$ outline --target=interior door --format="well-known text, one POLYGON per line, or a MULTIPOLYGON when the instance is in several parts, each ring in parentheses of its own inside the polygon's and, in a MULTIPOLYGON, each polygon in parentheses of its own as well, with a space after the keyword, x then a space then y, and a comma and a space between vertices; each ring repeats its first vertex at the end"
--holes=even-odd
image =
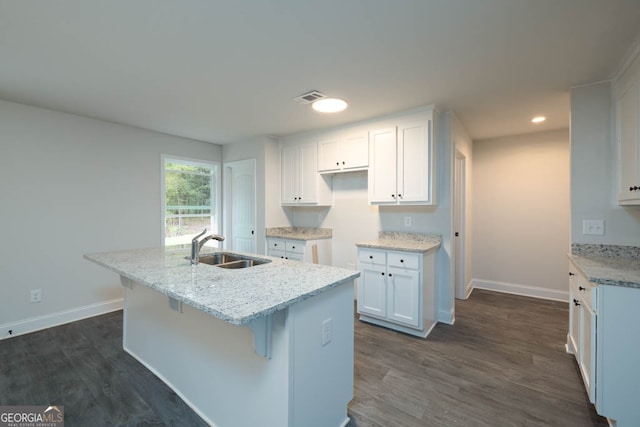
POLYGON ((454 254, 455 294, 457 299, 467 299, 465 248, 465 192, 466 170, 466 158, 462 153, 456 150, 455 156, 454 173, 454 204, 453 208, 454 238, 454 254))
POLYGON ((256 195, 255 188, 255 159, 248 160, 230 163, 225 166, 227 183, 226 187, 227 213, 227 239, 228 243, 225 247, 233 250, 252 253, 256 253, 256 244, 255 225, 256 221, 255 202, 256 195))

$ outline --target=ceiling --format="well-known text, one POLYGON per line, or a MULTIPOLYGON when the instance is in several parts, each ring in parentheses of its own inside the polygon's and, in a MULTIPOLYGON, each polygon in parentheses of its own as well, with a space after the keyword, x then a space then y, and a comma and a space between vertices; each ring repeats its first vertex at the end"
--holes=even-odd
POLYGON ((454 110, 473 139, 479 139, 569 127, 569 87, 612 78, 640 39, 640 0, 333 0, 311 1, 290 0, 234 1, 196 0, 19 0, 0 0, 0 99, 67 112, 199 140, 223 144, 262 135, 285 135, 352 122, 430 104, 454 110), (348 100, 349 108, 343 113, 323 115, 291 99, 312 89, 348 100), (531 116, 545 114, 549 119, 537 127, 530 123, 531 116))

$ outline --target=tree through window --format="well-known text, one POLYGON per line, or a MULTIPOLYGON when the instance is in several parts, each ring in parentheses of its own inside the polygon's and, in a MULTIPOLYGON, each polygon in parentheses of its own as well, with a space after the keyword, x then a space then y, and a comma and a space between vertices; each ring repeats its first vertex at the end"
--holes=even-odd
POLYGON ((164 245, 189 244, 191 239, 205 228, 210 233, 217 233, 219 225, 219 164, 194 161, 165 157, 163 161, 164 199, 164 245))

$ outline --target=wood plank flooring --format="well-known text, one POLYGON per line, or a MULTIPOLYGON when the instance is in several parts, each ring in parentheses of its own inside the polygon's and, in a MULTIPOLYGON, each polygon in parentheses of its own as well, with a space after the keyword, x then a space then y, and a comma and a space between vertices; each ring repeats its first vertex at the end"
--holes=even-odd
MULTIPOLYGON (((574 358, 564 352, 568 318, 568 304, 475 290, 468 301, 456 301, 456 326, 438 325, 426 341, 357 321, 355 343, 355 396, 349 407, 351 427, 454 426, 606 426, 606 421, 597 415, 588 401, 574 358)), ((116 312, 35 333, 0 341, 0 405, 53 404, 64 405, 66 426, 151 426, 156 425, 201 426, 205 424, 178 396, 122 349, 122 312, 116 312)))
POLYGON ((352 427, 387 426, 607 426, 606 420, 598 415, 588 400, 574 357, 565 353, 564 345, 568 328, 568 304, 479 290, 475 290, 467 301, 456 301, 456 322, 454 326, 438 324, 426 340, 417 338, 360 322, 355 323, 355 396, 349 407, 352 427))

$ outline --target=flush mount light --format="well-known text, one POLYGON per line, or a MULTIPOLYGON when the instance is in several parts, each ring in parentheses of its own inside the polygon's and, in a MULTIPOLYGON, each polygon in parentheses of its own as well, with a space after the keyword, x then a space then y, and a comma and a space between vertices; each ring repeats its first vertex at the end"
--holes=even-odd
POLYGON ((546 117, 542 116, 537 116, 531 119, 532 124, 533 123, 541 123, 545 121, 546 119, 546 117))
POLYGON ((313 109, 319 112, 328 113, 333 113, 342 111, 346 109, 347 105, 346 101, 336 98, 325 98, 315 101, 312 105, 313 109))

